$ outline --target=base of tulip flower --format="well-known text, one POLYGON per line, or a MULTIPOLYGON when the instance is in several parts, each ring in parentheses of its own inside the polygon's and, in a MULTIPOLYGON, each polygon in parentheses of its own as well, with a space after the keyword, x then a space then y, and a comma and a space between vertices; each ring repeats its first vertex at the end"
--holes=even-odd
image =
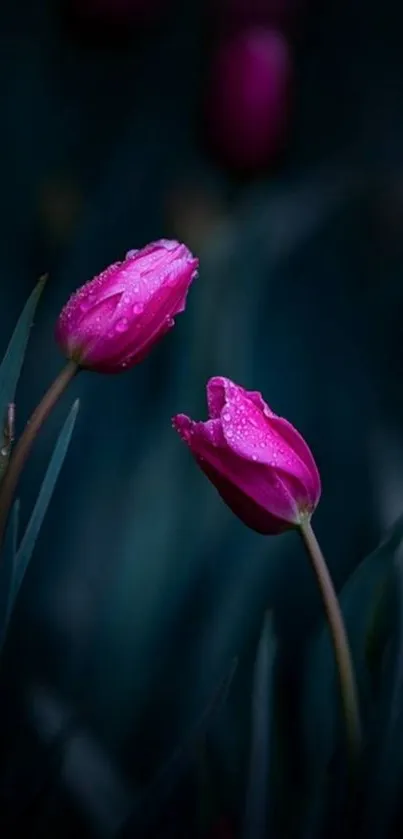
POLYGON ((351 773, 355 776, 358 759, 361 752, 362 738, 357 689, 350 648, 341 610, 335 590, 322 552, 308 517, 299 524, 299 529, 316 577, 325 611, 331 637, 339 680, 340 694, 346 729, 347 746, 351 773))

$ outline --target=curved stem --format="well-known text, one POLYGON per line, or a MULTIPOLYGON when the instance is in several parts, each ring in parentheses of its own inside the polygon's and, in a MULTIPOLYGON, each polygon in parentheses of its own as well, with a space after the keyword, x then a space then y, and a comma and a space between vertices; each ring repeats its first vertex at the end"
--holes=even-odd
POLYGON ((339 679, 341 701, 346 728, 347 746, 353 772, 357 765, 357 761, 361 748, 361 726, 356 683, 348 639, 340 607, 330 575, 323 555, 311 525, 309 521, 305 521, 299 528, 312 565, 319 587, 329 627, 339 679))
POLYGON ((71 380, 80 369, 76 362, 70 360, 56 378, 29 419, 26 426, 13 451, 5 474, 0 487, 0 550, 2 545, 8 517, 13 501, 18 482, 24 466, 38 432, 71 380))

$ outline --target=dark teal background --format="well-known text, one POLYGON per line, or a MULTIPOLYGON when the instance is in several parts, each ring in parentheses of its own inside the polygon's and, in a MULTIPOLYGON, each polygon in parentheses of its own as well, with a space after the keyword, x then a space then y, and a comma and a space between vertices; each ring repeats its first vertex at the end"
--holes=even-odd
POLYGON ((49 269, 51 277, 36 319, 17 400, 18 430, 63 362, 53 340, 54 321, 72 290, 130 249, 162 236, 178 235, 166 210, 168 193, 184 179, 198 187, 206 184, 224 210, 200 249, 200 275, 174 331, 139 368, 114 379, 85 373, 74 383, 39 438, 21 489, 23 518, 28 516, 61 421, 77 394, 82 403, 73 441, 14 616, 2 671, 6 714, 34 683, 46 684, 74 707, 102 743, 138 779, 148 778, 207 700, 234 655, 241 656, 233 703, 249 683, 248 662, 266 605, 273 607, 280 634, 298 663, 307 633, 322 613, 312 576, 296 534, 267 540, 247 530, 225 508, 171 428, 170 417, 180 410, 202 419, 206 412, 204 389, 209 375, 228 375, 248 388, 261 390, 274 410, 290 419, 306 437, 317 458, 323 481, 323 498, 313 521, 337 585, 377 541, 387 522, 375 453, 380 432, 400 442, 402 431, 402 354, 403 110, 402 11, 394 4, 354 0, 312 5, 297 52, 295 121, 286 158, 276 172, 240 185, 210 159, 200 141, 199 113, 208 48, 201 3, 175 3, 161 27, 116 46, 79 40, 67 29, 58 4, 25 1, 2 9, 0 28, 0 183, 1 350, 5 349, 15 321, 38 274, 49 269), (40 208, 43 183, 52 178, 76 185, 82 199, 77 221, 66 240, 52 234, 40 208))

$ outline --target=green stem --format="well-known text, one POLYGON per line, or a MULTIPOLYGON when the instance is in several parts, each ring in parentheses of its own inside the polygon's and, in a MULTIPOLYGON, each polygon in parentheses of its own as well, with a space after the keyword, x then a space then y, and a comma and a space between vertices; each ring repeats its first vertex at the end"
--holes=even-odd
POLYGON ((361 749, 362 738, 357 689, 349 644, 345 627, 340 607, 324 557, 309 520, 305 520, 300 526, 300 531, 312 565, 319 587, 330 631, 338 674, 341 700, 346 729, 347 746, 352 772, 356 772, 357 762, 361 749))
POLYGON ((80 368, 75 362, 70 360, 58 375, 31 416, 22 434, 12 452, 7 469, 2 481, 0 489, 0 551, 2 545, 8 518, 19 479, 36 437, 41 427, 51 412, 56 403, 80 368))

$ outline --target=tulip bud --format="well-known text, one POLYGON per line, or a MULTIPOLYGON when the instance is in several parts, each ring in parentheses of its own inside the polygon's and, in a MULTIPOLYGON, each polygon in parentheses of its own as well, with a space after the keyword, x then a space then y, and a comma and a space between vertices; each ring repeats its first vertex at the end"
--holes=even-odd
POLYGON ((175 241, 159 240, 139 250, 128 251, 124 261, 115 263, 104 270, 101 274, 85 284, 73 294, 61 312, 56 325, 56 339, 64 354, 84 368, 103 373, 117 373, 133 366, 142 360, 161 337, 174 326, 173 317, 184 310, 189 287, 197 273, 198 261, 185 246, 175 241))
POLYGON ((260 393, 246 390, 225 378, 216 377, 209 380, 207 387, 209 418, 206 422, 196 422, 181 413, 172 419, 174 427, 189 447, 196 461, 230 508, 246 525, 262 534, 277 534, 297 526, 312 515, 318 503, 321 492, 320 476, 312 454, 303 438, 288 421, 276 415, 265 403, 260 393))
POLYGON ((247 171, 271 164, 273 158, 284 148, 290 112, 290 88, 292 64, 289 45, 283 35, 279 32, 261 27, 253 27, 225 40, 220 46, 212 61, 211 70, 211 81, 206 100, 208 132, 212 143, 225 164, 237 169, 247 171))

